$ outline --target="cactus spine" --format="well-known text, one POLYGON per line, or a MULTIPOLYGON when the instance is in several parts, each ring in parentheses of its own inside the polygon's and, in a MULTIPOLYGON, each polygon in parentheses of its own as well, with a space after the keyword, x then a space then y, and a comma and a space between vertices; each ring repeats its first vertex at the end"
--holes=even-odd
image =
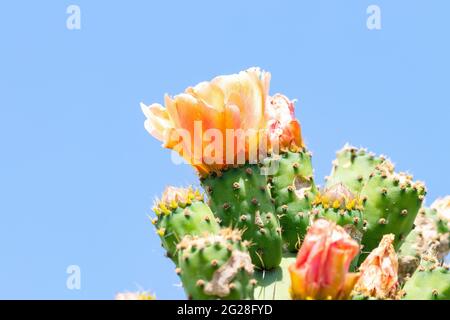
POLYGON ((223 229, 217 234, 205 235, 201 237, 186 236, 178 245, 179 255, 179 268, 175 270, 180 276, 185 290, 189 298, 197 300, 224 299, 248 299, 253 298, 253 293, 256 282, 252 277, 254 272, 250 257, 247 250, 249 243, 241 240, 241 232, 236 230, 228 229, 223 229))

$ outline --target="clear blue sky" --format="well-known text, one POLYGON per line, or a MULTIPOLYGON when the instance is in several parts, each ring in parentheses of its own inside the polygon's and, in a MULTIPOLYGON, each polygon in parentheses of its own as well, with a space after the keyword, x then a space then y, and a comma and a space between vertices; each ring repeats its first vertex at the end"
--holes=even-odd
POLYGON ((184 298, 170 260, 166 259, 147 216, 154 198, 168 185, 196 184, 197 180, 189 166, 174 166, 170 160, 170 153, 144 131, 140 103, 162 102, 164 93, 177 94, 186 87, 221 74, 234 73, 252 66, 259 66, 272 72, 271 93, 280 92, 299 100, 297 111, 308 146, 313 151, 317 180, 328 174, 335 151, 347 141, 390 156, 401 170, 408 170, 427 183, 429 190, 428 203, 450 192, 449 143, 450 99, 449 91, 450 49, 449 1, 363 0, 297 1, 81 1, 2 1, 0 14, 0 298, 110 299, 119 291, 142 288, 155 292, 159 298, 184 298), (81 290, 67 290, 66 285, 66 267, 79 264, 81 271, 81 290), (381 7, 382 30, 368 30, 366 9, 371 3, 381 7), (76 3, 81 9, 81 30, 67 30, 66 7, 76 3))

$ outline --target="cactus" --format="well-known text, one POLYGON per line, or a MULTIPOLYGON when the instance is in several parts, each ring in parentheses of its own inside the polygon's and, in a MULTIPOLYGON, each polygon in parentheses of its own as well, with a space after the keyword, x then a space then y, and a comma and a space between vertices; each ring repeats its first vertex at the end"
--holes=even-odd
POLYGON ((397 249, 412 229, 415 218, 422 204, 426 192, 424 184, 420 182, 412 182, 412 176, 402 173, 392 173, 390 169, 386 171, 384 167, 380 167, 370 174, 369 178, 360 193, 364 203, 364 215, 367 222, 367 229, 362 240, 365 251, 370 251, 377 247, 384 234, 391 233, 395 235, 394 247, 397 249))
POLYGON ((210 208, 203 202, 203 197, 198 190, 190 188, 180 188, 168 187, 163 194, 161 200, 157 201, 153 209, 157 216, 152 222, 155 226, 160 237, 162 245, 167 250, 167 256, 171 258, 176 265, 178 262, 176 247, 177 245, 185 235, 200 235, 204 233, 216 233, 221 229, 210 208))
POLYGON ((408 280, 403 288, 404 294, 403 299, 410 300, 450 300, 450 272, 448 266, 442 265, 438 262, 436 258, 432 256, 424 256, 418 268, 409 280, 408 280))
POLYGON ((311 153, 305 150, 301 150, 297 152, 288 151, 265 160, 265 166, 267 170, 274 170, 269 179, 271 190, 271 194, 275 202, 276 212, 279 218, 282 229, 282 235, 285 246, 288 251, 295 252, 297 251, 302 240, 306 233, 309 222, 309 213, 312 208, 312 202, 317 191, 313 177, 313 170, 311 160, 311 153))
POLYGON ((367 149, 359 149, 348 144, 346 144, 341 150, 337 152, 337 158, 333 162, 331 174, 326 179, 326 183, 325 187, 329 187, 342 182, 353 194, 358 195, 361 191, 363 187, 368 180, 370 175, 375 169, 381 165, 392 172, 393 170, 393 164, 383 156, 375 156, 375 154, 367 152, 367 149))
POLYGON ((422 208, 416 218, 414 223, 415 227, 407 237, 399 250, 400 268, 400 275, 402 280, 413 273, 419 265, 420 257, 427 252, 432 255, 441 262, 450 251, 450 233, 448 230, 448 224, 450 220, 445 215, 445 207, 440 206, 442 200, 438 199, 430 208, 422 208))
POLYGON ((282 254, 282 246, 281 229, 275 212, 275 208, 272 202, 267 182, 267 177, 261 174, 259 166, 250 164, 235 168, 231 168, 219 174, 214 174, 206 178, 202 178, 202 183, 208 195, 211 208, 220 220, 223 226, 237 228, 243 230, 243 239, 251 241, 252 245, 249 249, 253 262, 257 267, 269 270, 279 265, 282 254))
POLYGON ((185 291, 190 299, 200 299, 204 300, 215 299, 248 299, 253 298, 253 293, 256 282, 252 277, 254 271, 250 256, 247 249, 250 243, 241 240, 241 232, 236 230, 228 229, 223 229, 217 234, 205 235, 201 237, 185 236, 177 246, 180 252, 179 257, 179 267, 175 271, 180 275, 185 291))
POLYGON ((448 269, 440 263, 450 248, 450 197, 441 199, 419 213, 426 193, 424 184, 403 173, 396 173, 390 160, 348 145, 338 152, 325 186, 320 192, 314 181, 310 154, 303 142, 300 125, 294 115, 294 102, 279 93, 273 96, 268 94, 270 74, 255 68, 234 75, 222 76, 186 89, 182 94, 165 98, 165 106, 154 104, 141 107, 146 116, 145 128, 166 147, 178 153, 194 167, 208 196, 208 205, 204 203, 200 192, 190 189, 168 188, 154 208, 157 217, 153 221, 167 254, 175 263, 186 293, 192 299, 348 299, 353 289, 353 299, 399 299, 403 283, 406 299, 450 299, 448 269), (359 273, 354 272, 360 262, 359 273), (297 258, 292 257, 298 249, 297 258))

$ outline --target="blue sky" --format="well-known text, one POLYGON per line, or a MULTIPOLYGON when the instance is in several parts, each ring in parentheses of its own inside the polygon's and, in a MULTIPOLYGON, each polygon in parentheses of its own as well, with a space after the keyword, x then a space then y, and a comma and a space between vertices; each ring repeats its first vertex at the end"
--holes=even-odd
POLYGON ((329 173, 335 151, 347 141, 390 156, 401 170, 407 170, 426 182, 429 190, 428 203, 450 192, 449 141, 450 98, 449 94, 450 54, 448 15, 450 11, 449 1, 364 0, 316 1, 74 1, 18 1, 2 2, 0 11, 0 298, 110 299, 117 291, 145 289, 155 292, 159 298, 184 298, 170 260, 165 258, 148 217, 153 199, 168 185, 192 184, 198 182, 190 167, 172 165, 169 152, 145 132, 139 103, 162 102, 164 93, 176 94, 186 87, 221 74, 234 73, 252 66, 259 66, 272 72, 271 93, 281 92, 299 100, 297 111, 307 144, 313 152, 317 181, 329 173), (69 290, 66 286, 66 267, 77 264, 81 270, 81 290, 69 290), (382 30, 368 30, 366 9, 373 3, 381 8, 382 30), (81 30, 68 30, 66 9, 72 3, 81 8, 81 30))

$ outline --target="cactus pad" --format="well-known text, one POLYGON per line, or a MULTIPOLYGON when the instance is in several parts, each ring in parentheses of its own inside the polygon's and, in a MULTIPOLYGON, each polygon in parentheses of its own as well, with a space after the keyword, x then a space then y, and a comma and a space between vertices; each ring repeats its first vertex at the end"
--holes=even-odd
POLYGON ((276 211, 279 218, 282 229, 282 234, 284 243, 287 250, 292 252, 297 251, 302 239, 305 235, 309 222, 309 213, 312 207, 312 202, 317 192, 313 177, 313 170, 311 160, 311 153, 304 150, 297 152, 293 152, 289 151, 282 154, 273 156, 265 160, 265 165, 267 169, 273 171, 270 175, 271 194, 275 201, 276 211))
POLYGON ((401 244, 412 229, 415 218, 421 206, 426 193, 425 186, 420 182, 413 182, 411 176, 404 173, 397 174, 383 168, 379 168, 372 173, 361 191, 361 195, 364 205, 364 215, 367 222, 367 229, 363 238, 364 251, 370 251, 377 247, 384 234, 393 233, 395 236, 394 248, 398 249, 401 244))
POLYGON ((179 267, 175 270, 180 276, 185 290, 189 298, 198 300, 221 299, 248 299, 253 298, 253 293, 256 282, 252 277, 254 272, 250 256, 247 249, 249 243, 241 240, 241 232, 236 230, 226 229, 222 229, 219 234, 206 235, 201 237, 186 236, 177 246, 180 252, 179 257, 179 267))
POLYGON ((201 235, 204 233, 216 233, 221 229, 210 208, 203 202, 203 196, 197 191, 190 188, 186 189, 169 187, 164 194, 162 199, 155 204, 154 211, 157 217, 151 221, 154 224, 161 239, 162 246, 166 249, 168 256, 177 264, 178 260, 176 252, 176 246, 185 235, 201 235))
POLYGON ((410 279, 406 283, 403 289, 405 295, 403 299, 410 300, 450 300, 450 272, 448 266, 440 265, 434 257, 424 256, 419 267, 410 279))
POLYGON ((247 164, 236 168, 231 168, 222 172, 218 175, 212 175, 206 178, 202 179, 202 184, 207 192, 209 197, 209 204, 211 208, 220 219, 222 226, 236 228, 243 231, 243 239, 250 241, 252 245, 249 249, 252 261, 257 267, 264 269, 271 269, 279 265, 281 260, 282 248, 281 228, 277 217, 275 213, 275 208, 271 198, 266 176, 261 174, 259 166, 247 164))
POLYGON ((326 178, 326 183, 325 187, 330 187, 338 183, 342 183, 348 187, 350 191, 356 195, 360 193, 369 176, 378 166, 382 165, 386 168, 390 168, 393 172, 393 166, 391 162, 383 156, 376 156, 372 153, 368 153, 365 149, 360 149, 346 144, 341 150, 337 152, 337 158, 333 162, 332 172, 329 177, 326 178))

